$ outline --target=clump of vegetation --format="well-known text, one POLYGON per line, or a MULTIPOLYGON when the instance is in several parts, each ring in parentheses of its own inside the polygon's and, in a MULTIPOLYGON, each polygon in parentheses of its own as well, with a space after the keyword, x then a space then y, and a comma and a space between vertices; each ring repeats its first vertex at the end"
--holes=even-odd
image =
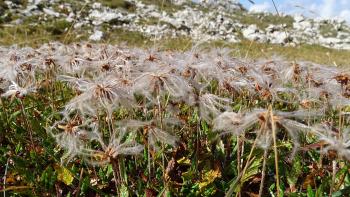
POLYGON ((270 25, 286 25, 286 29, 291 28, 293 27, 293 23, 294 21, 293 17, 288 15, 284 16, 279 16, 277 18, 274 14, 270 13, 249 13, 246 11, 242 10, 232 14, 232 18, 236 19, 237 20, 242 24, 248 24, 246 25, 254 24, 261 29, 265 29, 270 25))
POLYGON ((133 2, 125 0, 101 0, 102 5, 109 7, 113 9, 117 8, 121 8, 132 12, 133 11, 135 11, 136 7, 133 2))
MULTIPOLYGON (((183 8, 180 6, 175 4, 170 0, 142 0, 143 3, 151 5, 156 5, 161 11, 165 11, 169 13, 175 12, 183 8)), ((191 3, 187 3, 187 4, 192 5, 191 3)))
POLYGON ((71 23, 66 21, 67 20, 57 20, 52 23, 52 24, 45 27, 47 31, 52 33, 54 35, 61 35, 68 31, 71 26, 71 23))
POLYGON ((346 180, 350 177, 347 161, 350 157, 349 146, 349 122, 348 117, 350 74, 339 69, 306 62, 292 62, 276 59, 252 62, 232 57, 229 49, 208 50, 197 48, 181 52, 119 47, 107 45, 85 43, 68 45, 53 43, 36 48, 1 48, 0 69, 1 108, 0 115, 2 133, 0 135, 2 165, 0 172, 4 174, 0 191, 14 195, 124 195, 200 195, 204 196, 223 195, 307 195, 346 194, 350 183, 346 180))
POLYGON ((322 25, 321 23, 320 30, 321 35, 323 35, 325 37, 336 37, 338 33, 338 31, 334 25, 327 23, 323 23, 322 25))

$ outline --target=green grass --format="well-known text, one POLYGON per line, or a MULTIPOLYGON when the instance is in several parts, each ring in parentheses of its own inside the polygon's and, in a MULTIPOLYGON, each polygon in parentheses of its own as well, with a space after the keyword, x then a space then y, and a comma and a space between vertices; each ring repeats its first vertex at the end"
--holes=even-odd
POLYGON ((138 23, 140 25, 158 25, 163 26, 161 25, 166 25, 170 28, 171 28, 175 29, 176 27, 170 23, 163 21, 158 20, 158 18, 154 17, 150 17, 146 19, 140 19, 138 23))
POLYGON ((183 7, 179 6, 178 6, 172 3, 171 0, 142 0, 143 3, 150 5, 157 5, 161 11, 165 11, 170 13, 175 12, 183 7))
MULTIPOLYGON (((240 145, 237 138, 229 135, 218 137, 211 124, 199 119, 198 111, 194 107, 179 103, 175 103, 179 108, 178 113, 186 125, 178 132, 182 143, 171 152, 165 147, 153 154, 151 159, 147 155, 147 151, 136 157, 127 156, 120 158, 120 171, 125 182, 119 186, 121 191, 135 195, 141 195, 148 193, 170 196, 188 195, 193 196, 223 196, 230 187, 236 193, 242 190, 242 196, 257 193, 264 155, 263 150, 255 148, 252 144, 254 137, 255 126, 249 129, 241 139, 245 139, 245 143, 240 145), (247 166, 246 172, 235 185, 239 173, 237 163, 242 162, 237 159, 237 147, 241 147, 243 166, 247 166), (148 175, 147 160, 152 160, 152 172, 148 175), (252 163, 248 165, 248 155, 252 148, 252 163), (166 163, 162 163, 164 155, 166 163), (194 133, 199 130, 199 134, 194 133)), ((6 181, 8 190, 7 194, 11 196, 50 196, 61 190, 65 196, 71 195, 79 189, 79 196, 97 195, 102 196, 115 195, 111 165, 90 167, 82 160, 78 158, 73 159, 68 164, 60 165, 60 158, 64 151, 57 146, 53 138, 46 132, 45 128, 61 117, 57 113, 70 99, 80 94, 61 82, 51 83, 44 83, 55 78, 48 73, 43 73, 37 76, 38 84, 42 84, 37 92, 22 98, 0 98, 0 132, 0 152, 0 161, 3 166, 11 160, 15 165, 9 164, 6 181), (33 136, 32 140, 28 135, 29 131, 33 136)), ((332 157, 320 154, 313 150, 299 152, 292 162, 288 160, 293 144, 282 130, 278 135, 279 167, 281 183, 281 190, 285 195, 296 196, 325 196, 332 187, 338 196, 343 196, 347 194, 350 186, 350 177, 349 164, 345 160, 337 159, 339 169, 334 177, 336 183, 333 187, 331 169, 332 157), (294 186, 297 191, 288 191, 294 186)), ((248 95, 240 94, 232 99, 232 110, 237 111, 254 107, 259 108, 267 108, 268 102, 248 95)), ((154 118, 156 111, 144 115, 142 107, 131 111, 116 110, 113 114, 113 120, 118 121, 125 119, 143 119, 154 118)), ((267 165, 264 196, 270 192, 275 193, 274 156, 271 151, 266 160, 267 165)), ((140 34, 117 30, 112 33, 114 42, 118 43, 127 40, 130 45, 138 45, 146 39, 140 34)), ((164 40, 163 49, 178 50, 186 50, 190 48, 191 42, 189 38, 174 39, 164 40)), ((296 106, 290 103, 274 102, 273 110, 295 110, 296 106)), ((212 81, 208 91, 213 94, 226 94, 223 90, 218 88, 218 81, 212 81)), ((101 129, 108 135, 107 117, 102 115, 96 119, 101 122, 101 129)), ((304 136, 299 140, 306 144, 313 143, 315 139, 310 136, 304 136)), ((206 44, 209 47, 227 46, 219 42, 206 44)), ((149 47, 160 42, 147 41, 141 47, 149 47)), ((336 113, 326 116, 336 123, 338 117, 336 113)), ((161 97, 160 103, 168 103, 168 99, 161 97)), ((257 47, 254 43, 249 49, 257 47)), ((146 142, 141 136, 139 141, 146 142)), ((248 56, 254 56, 253 50, 248 56)), ((112 40, 104 40, 109 44, 112 40)), ((229 45, 232 49, 237 45, 229 45)))
MULTIPOLYGON (((292 61, 309 61, 321 64, 329 65, 348 66, 350 65, 350 52, 346 50, 341 50, 331 49, 316 45, 302 45, 295 47, 287 47, 279 45, 253 42, 245 40, 240 43, 228 43, 224 41, 214 41, 201 44, 206 48, 226 47, 232 49, 232 55, 236 57, 245 58, 245 57, 253 59, 262 58, 268 59, 274 56, 279 56, 292 61)), ((129 46, 133 46, 145 48, 150 47, 158 47, 162 49, 169 50, 185 51, 191 49, 196 43, 187 37, 172 38, 168 38, 158 41, 152 41, 147 37, 138 32, 131 32, 119 29, 110 32, 104 42, 115 44, 125 43, 129 46)))
POLYGON ((1 27, 0 34, 0 45, 8 46, 12 45, 25 46, 37 47, 45 43, 54 41, 58 41, 66 43, 76 42, 86 40, 88 36, 85 31, 85 29, 79 29, 81 30, 67 33, 71 26, 71 24, 64 21, 59 20, 52 23, 46 24, 37 24, 39 25, 31 24, 27 24, 12 26, 5 26, 1 27))
MULTIPOLYGON (((75 159, 67 165, 59 165, 63 150, 57 146, 53 138, 46 132, 45 127, 57 118, 55 113, 77 93, 62 83, 56 82, 39 89, 38 92, 24 98, 5 99, 0 97, 0 171, 4 172, 4 167, 11 159, 16 165, 9 165, 7 176, 7 194, 15 196, 51 196, 55 190, 62 190, 64 195, 72 195, 80 187, 79 196, 97 195, 106 196, 115 194, 111 165, 100 167, 90 167, 80 159, 75 159), (32 131, 35 147, 30 145, 28 131, 32 131), (23 101, 25 114, 20 110, 23 101)), ((254 158, 240 182, 235 184, 238 176, 238 168, 237 149, 240 145, 236 137, 227 136, 220 138, 211 130, 211 126, 204 121, 199 121, 197 111, 189 106, 183 105, 179 110, 187 125, 180 133, 186 145, 181 144, 174 152, 165 155, 167 161, 175 160, 176 168, 165 165, 169 172, 174 171, 178 174, 171 174, 167 177, 163 177, 162 153, 154 153, 153 170, 149 175, 147 168, 149 158, 146 151, 137 158, 131 157, 123 158, 120 167, 123 175, 130 187, 120 186, 121 191, 148 195, 157 194, 165 196, 177 195, 208 196, 223 196, 229 187, 235 192, 246 191, 242 195, 254 195, 259 185, 263 156, 263 150, 254 150, 252 154, 254 158), (190 134, 195 130, 200 132, 200 137, 190 134), (199 151, 195 145, 199 142, 199 151)), ((331 163, 334 158, 322 155, 313 150, 299 152, 291 163, 288 159, 292 145, 290 140, 281 134, 277 145, 279 150, 279 169, 281 181, 281 190, 288 196, 327 196, 332 187, 335 191, 334 196, 345 196, 349 194, 350 182, 349 165, 347 161, 338 159, 339 169, 336 174, 334 188, 332 184, 331 163), (287 191, 293 186, 297 187, 297 191, 287 191)), ((209 41, 200 45, 204 48, 219 48, 226 47, 232 50, 232 56, 254 60, 259 58, 270 59, 276 55, 291 61, 310 61, 331 66, 336 65, 343 67, 350 66, 350 51, 330 49, 315 45, 302 45, 295 47, 286 47, 279 45, 253 42, 244 39, 241 43, 228 43, 224 41, 209 41)), ((87 41, 92 29, 84 27, 80 29, 71 29, 72 24, 62 20, 51 19, 47 22, 36 23, 37 17, 25 18, 24 24, 15 26, 4 25, 6 21, 0 27, 0 45, 8 46, 12 45, 38 47, 43 44, 53 41, 59 41, 67 44, 75 42, 87 41)), ((113 29, 108 25, 103 25, 102 29, 105 33, 104 38, 96 43, 102 43, 119 45, 124 44, 129 47, 158 48, 162 50, 181 51, 189 50, 197 44, 190 37, 168 38, 154 40, 138 32, 133 32, 121 29, 113 29)), ((265 28, 270 24, 286 24, 290 26, 292 22, 291 17, 275 18, 269 15, 262 18, 258 15, 240 16, 236 13, 237 19, 247 24, 257 24, 261 28, 265 28)), ((266 102, 261 100, 249 100, 247 95, 241 95, 233 100, 232 109, 238 111, 243 108, 258 107, 266 107, 266 102)), ((271 152, 267 162, 266 190, 273 193, 276 189, 274 173, 275 169, 274 158, 271 152)), ((119 8, 134 11, 124 0, 100 0, 103 4, 112 8, 119 8)), ((179 9, 167 0, 143 0, 148 4, 164 5, 160 9, 173 12, 179 9)), ((244 152, 242 160, 246 162, 253 143, 248 142, 241 145, 244 152)), ((139 112, 128 113, 120 111, 114 113, 116 119, 136 116, 139 112)), ((276 102, 273 109, 286 110, 294 107, 276 102)), ((320 28, 324 36, 335 30, 331 26, 325 25, 320 28)), ((308 135, 300 140, 306 144, 313 143, 314 139, 308 135)), ((213 81, 210 88, 213 94, 217 91, 218 82, 213 81)), ((38 83, 53 82, 48 73, 47 79, 38 78, 38 83)), ((325 119, 334 120, 336 125, 338 116, 330 114, 325 119)), ((240 138, 253 139, 254 135, 248 132, 240 138)), ((141 21, 150 24, 158 24, 157 20, 141 21)), ((9 19, 17 18, 14 13, 9 19)))
POLYGON ((268 13, 249 13, 246 11, 240 11, 236 10, 232 15, 232 18, 238 20, 240 23, 249 25, 254 24, 256 24, 260 29, 264 29, 268 27, 268 26, 272 24, 275 25, 280 25, 285 24, 287 25, 287 29, 292 27, 294 20, 291 16, 284 16, 276 17, 275 15, 268 13))
MULTIPOLYGON (((303 61, 304 60, 326 65, 334 65, 334 63, 339 66, 350 66, 350 51, 344 50, 339 50, 327 48, 317 45, 313 45, 303 44, 299 46, 295 47, 285 47, 280 45, 260 43, 248 41, 244 41, 237 44, 229 44, 228 46, 236 51, 234 56, 243 57, 247 56, 249 58, 255 59, 258 58, 263 58, 268 59, 275 55, 283 57, 289 60, 303 61)), ((225 46, 227 45, 219 42, 219 46, 225 46)))
MULTIPOLYGON (((126 10, 130 12, 134 12, 136 8, 136 6, 131 1, 125 0, 98 0, 97 2, 103 3, 101 4, 103 5, 112 8, 112 9, 119 8, 126 10)), ((160 10, 172 13, 182 8, 180 7, 182 6, 178 6, 172 3, 171 0, 142 0, 143 3, 147 5, 154 5, 158 6, 160 10)))
POLYGON ((134 32, 128 31, 121 29, 117 29, 108 31, 106 36, 102 42, 104 43, 119 44, 124 43, 130 46, 147 46, 151 42, 147 37, 142 34, 138 32, 134 32))
MULTIPOLYGON (((300 61, 304 60, 327 65, 337 65, 342 67, 350 65, 350 52, 346 50, 341 50, 331 49, 315 45, 302 45, 295 47, 289 47, 273 44, 260 43, 244 40, 240 43, 228 43, 224 41, 216 41, 204 43, 207 47, 227 47, 233 50, 233 56, 244 58, 246 57, 254 59, 259 58, 263 58, 268 59, 275 55, 283 57, 289 60, 293 60, 300 61)), ((20 46, 31 46, 36 47, 51 41, 58 41, 66 43, 78 42, 83 41, 87 41, 89 29, 83 28, 78 30, 72 29, 68 32, 71 24, 60 20, 48 24, 34 25, 29 24, 10 27, 4 27, 0 29, 0 45, 11 45, 16 44, 20 46)), ((187 50, 195 44, 192 39, 187 37, 173 38, 165 38, 159 41, 154 41, 141 33, 137 32, 132 32, 120 29, 110 29, 106 24, 104 32, 106 32, 104 38, 99 42, 104 43, 119 44, 123 43, 132 46, 146 48, 151 46, 169 50, 187 50)))
MULTIPOLYGON (((15 44, 21 46, 31 46, 35 47, 51 41, 58 41, 68 43, 86 41, 93 30, 89 27, 83 27, 79 29, 71 28, 73 24, 66 21, 49 18, 48 21, 40 21, 37 16, 28 17, 24 19, 23 24, 19 25, 8 26, 6 23, 19 17, 13 13, 9 13, 7 17, 0 17, 3 24, 0 23, 0 45, 5 45, 7 46, 15 44)), ((344 66, 350 66, 350 51, 331 49, 315 45, 302 45, 295 47, 285 47, 280 45, 251 42, 240 38, 244 40, 240 43, 228 43, 224 41, 216 41, 204 43, 207 47, 227 47, 233 50, 233 55, 239 57, 246 57, 254 59, 259 58, 269 58, 274 55, 280 56, 290 60, 295 60, 297 61, 304 60, 322 64, 344 66)), ((186 50, 195 45, 191 38, 184 37, 176 38, 165 38, 159 41, 155 41, 139 32, 132 32, 120 29, 112 29, 108 24, 104 24, 102 29, 105 33, 104 38, 99 42, 117 44, 126 43, 126 45, 146 48, 152 46, 168 50, 186 50)), ((249 14, 243 10, 232 13, 232 18, 236 19, 245 24, 256 24, 262 29, 266 28, 269 24, 287 24, 287 29, 292 26, 293 18, 289 16, 277 17, 271 14, 249 14)), ((155 4, 165 11, 172 12, 181 8, 175 5, 170 0, 142 0, 147 4, 155 4)), ((125 0, 100 0, 101 3, 112 8, 121 8, 130 11, 134 9, 133 5, 129 2, 125 0)), ((321 27, 321 34, 335 36, 337 32, 331 24, 323 24, 321 27)), ((147 20, 141 20, 140 23, 153 25, 158 24, 158 20, 154 18, 147 20)), ((81 9, 76 2, 71 2, 73 5, 73 9, 77 10, 81 9)), ((85 9, 82 14, 87 14, 85 9)), ((195 7, 201 8, 200 5, 195 7)))

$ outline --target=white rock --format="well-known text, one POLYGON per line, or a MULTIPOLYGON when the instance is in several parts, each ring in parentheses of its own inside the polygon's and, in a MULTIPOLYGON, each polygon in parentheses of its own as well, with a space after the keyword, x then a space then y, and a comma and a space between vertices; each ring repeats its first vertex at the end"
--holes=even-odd
POLYGON ((75 18, 75 14, 72 12, 70 13, 69 14, 66 19, 67 22, 73 22, 75 18))
POLYGON ((53 17, 58 17, 61 15, 59 13, 54 11, 54 10, 47 8, 43 8, 44 13, 48 15, 55 16, 53 17))
POLYGON ((188 1, 186 0, 173 0, 172 2, 176 5, 182 5, 188 1))
POLYGON ((285 43, 287 38, 288 38, 288 34, 286 32, 282 31, 276 31, 274 32, 268 36, 269 39, 271 43, 278 44, 283 44, 285 43))
POLYGON ((95 9, 100 9, 101 7, 101 3, 96 2, 92 4, 92 8, 95 9))
POLYGON ((75 23, 73 27, 76 29, 81 28, 82 27, 84 23, 80 22, 76 22, 78 23, 75 23))
MULTIPOLYGON (((186 36, 190 37, 194 40, 225 40, 229 42, 239 42, 238 36, 242 33, 245 38, 261 42, 269 42, 277 44, 285 44, 286 36, 293 37, 293 44, 298 43, 318 44, 326 47, 340 49, 350 49, 350 27, 343 21, 336 20, 314 19, 307 18, 302 15, 293 15, 294 21, 293 26, 288 28, 285 33, 286 24, 276 25, 270 25, 265 29, 260 29, 255 25, 242 24, 232 16, 234 12, 232 8, 237 9, 241 9, 238 0, 195 0, 195 2, 201 2, 204 6, 208 6, 209 12, 205 12, 197 8, 184 5, 187 0, 172 0, 173 3, 184 6, 175 12, 166 12, 155 5, 144 4, 141 0, 129 0, 137 6, 135 12, 131 13, 124 10, 112 9, 101 4, 90 0, 76 1, 82 5, 87 2, 90 9, 88 16, 72 10, 72 6, 68 3, 62 4, 58 4, 59 0, 45 0, 49 7, 39 10, 37 5, 44 0, 28 0, 27 8, 21 8, 9 1, 4 1, 10 8, 19 13, 20 17, 24 17, 36 15, 41 20, 47 20, 49 16, 60 17, 69 22, 74 22, 74 28, 95 25, 97 30, 101 24, 114 20, 118 23, 112 24, 111 28, 121 28, 130 31, 136 31, 157 39, 166 36, 176 37, 181 36, 186 36), (325 24, 333 26, 337 33, 337 37, 330 34, 326 37, 321 35, 321 26, 325 24), (153 24, 142 23, 143 20, 149 20, 152 16, 161 22, 155 25, 153 24), (58 13, 53 10, 56 5, 68 11, 68 14, 58 13)), ((103 32, 95 30, 90 37, 91 40, 100 40, 103 36, 103 32)), ((247 12, 243 12, 243 17, 251 15, 247 12)), ((264 17, 272 14, 259 14, 258 16, 264 17)))
POLYGON ((261 41, 261 42, 265 42, 267 41, 267 37, 266 36, 263 32, 258 29, 256 25, 249 25, 248 27, 242 30, 242 33, 244 37, 250 40, 261 41))
POLYGON ((294 21, 297 23, 299 23, 305 20, 305 17, 302 15, 295 15, 294 17, 294 21))
POLYGON ((102 38, 104 34, 102 31, 97 30, 96 29, 92 35, 90 35, 89 40, 98 41, 100 41, 102 38))
POLYGON ((97 10, 92 10, 90 14, 89 13, 89 18, 93 20, 93 24, 95 25, 99 25, 103 23, 104 22, 108 22, 114 19, 122 19, 123 17, 123 15, 114 11, 110 10, 105 10, 101 11, 97 10))

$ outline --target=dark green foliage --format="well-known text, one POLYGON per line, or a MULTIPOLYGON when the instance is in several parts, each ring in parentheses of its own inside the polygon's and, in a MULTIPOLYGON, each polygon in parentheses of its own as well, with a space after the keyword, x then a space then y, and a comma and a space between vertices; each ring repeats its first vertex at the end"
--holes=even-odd
POLYGON ((133 2, 126 0, 101 0, 101 3, 104 5, 114 9, 117 8, 121 8, 132 12, 133 11, 137 8, 136 7, 133 2))

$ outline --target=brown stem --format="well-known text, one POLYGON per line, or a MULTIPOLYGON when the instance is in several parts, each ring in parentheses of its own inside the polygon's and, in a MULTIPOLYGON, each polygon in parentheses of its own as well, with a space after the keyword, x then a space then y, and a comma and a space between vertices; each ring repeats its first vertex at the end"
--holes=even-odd
POLYGON ((197 124, 196 141, 196 157, 195 157, 196 159, 195 162, 196 160, 195 164, 197 170, 198 168, 199 163, 200 147, 200 131, 201 123, 201 119, 199 119, 197 124))
MULTIPOLYGON (((237 173, 240 174, 241 172, 241 148, 242 144, 240 138, 240 136, 237 136, 237 173)), ((241 196, 241 192, 238 192, 238 196, 241 196)))
POLYGON ((330 189, 329 194, 330 197, 332 196, 334 190, 336 178, 336 172, 337 174, 336 169, 336 167, 337 163, 335 159, 332 161, 332 180, 330 189))
POLYGON ((264 151, 263 159, 262 174, 260 186, 259 191, 259 197, 261 197, 263 194, 264 182, 266 174, 266 164, 268 155, 268 151, 266 148, 264 151))
POLYGON ((270 105, 269 108, 270 116, 271 120, 271 124, 273 136, 273 145, 275 157, 275 163, 276 179, 276 183, 277 197, 280 197, 280 184, 279 175, 278 158, 277 144, 276 139, 276 127, 274 118, 272 110, 272 105, 270 105))
POLYGON ((342 185, 344 183, 345 179, 347 173, 346 173, 342 174, 342 175, 339 179, 339 183, 338 183, 336 187, 335 185, 335 191, 338 191, 342 185))
POLYGON ((2 114, 4 114, 6 121, 5 119, 6 124, 5 131, 8 130, 9 121, 7 113, 7 106, 6 108, 3 102, 2 97, 0 97, 1 110, 5 113, 2 114))
MULTIPOLYGON (((163 116, 162 118, 163 114, 163 110, 160 99, 160 98, 159 94, 157 97, 158 107, 159 108, 158 111, 157 116, 159 117, 160 125, 160 129, 163 130, 163 116)), ((164 180, 165 174, 165 167, 164 154, 165 148, 163 143, 161 143, 162 150, 161 148, 162 156, 162 164, 163 178, 163 182, 165 182, 165 178, 164 180)))
POLYGON ((32 130, 31 124, 29 124, 28 117, 25 111, 24 105, 21 99, 19 99, 21 106, 22 114, 26 124, 26 128, 29 132, 29 135, 31 144, 31 148, 34 149, 33 131, 32 130))
POLYGON ((82 182, 84 169, 82 168, 81 167, 80 177, 79 178, 79 182, 76 192, 75 197, 78 197, 79 195, 82 182))
POLYGON ((119 168, 118 159, 116 158, 110 157, 110 162, 112 166, 113 174, 115 181, 115 186, 117 191, 119 190, 120 180, 119 168))

